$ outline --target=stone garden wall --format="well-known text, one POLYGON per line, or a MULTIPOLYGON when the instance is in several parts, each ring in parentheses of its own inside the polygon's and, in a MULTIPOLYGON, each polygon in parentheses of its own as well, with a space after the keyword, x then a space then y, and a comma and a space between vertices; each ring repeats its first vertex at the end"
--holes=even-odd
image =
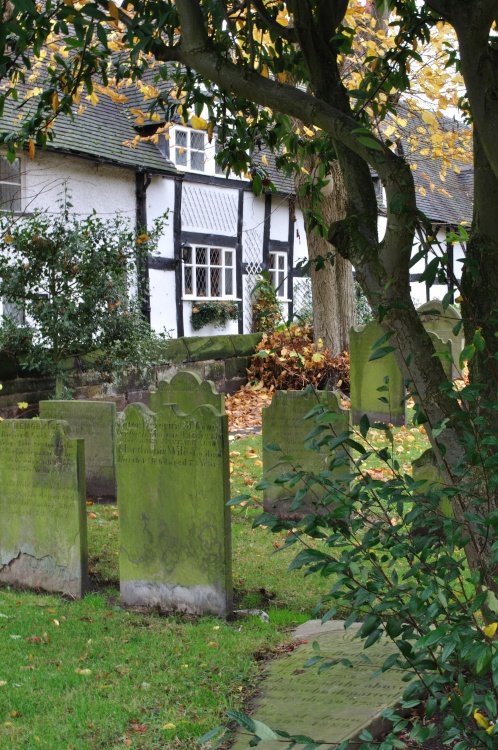
MULTIPOLYGON (((148 403, 149 391, 163 381, 170 379, 178 370, 185 369, 196 372, 201 378, 213 381, 220 392, 227 393, 235 392, 246 380, 246 369, 262 334, 246 334, 242 335, 203 337, 188 337, 165 341, 163 355, 168 360, 166 364, 137 370, 116 373, 112 382, 105 382, 102 375, 93 366, 94 355, 70 358, 67 362, 67 385, 74 399, 102 399, 115 402, 119 411, 129 403, 142 402, 148 403)), ((20 372, 11 361, 0 352, 0 382, 3 387, 0 393, 0 418, 33 417, 38 412, 38 403, 53 396, 55 389, 55 379, 50 377, 38 377, 20 372), (16 405, 20 402, 28 403, 28 409, 20 410, 16 405)))

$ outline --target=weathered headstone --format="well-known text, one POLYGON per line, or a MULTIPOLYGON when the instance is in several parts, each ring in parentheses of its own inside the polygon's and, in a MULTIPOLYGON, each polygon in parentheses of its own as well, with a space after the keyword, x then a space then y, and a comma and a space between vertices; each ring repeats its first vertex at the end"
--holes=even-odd
MULTIPOLYGON (((251 718, 288 733, 308 736, 321 743, 319 747, 324 749, 351 739, 351 747, 357 746, 353 741, 366 728, 375 736, 385 724, 381 717, 382 712, 399 702, 407 685, 403 680, 404 673, 397 669, 381 672, 382 665, 387 657, 396 651, 396 647, 384 638, 365 651, 361 641, 352 639, 358 628, 353 626, 345 633, 343 627, 333 627, 336 623, 330 623, 331 627, 304 637, 309 641, 284 657, 271 662, 267 670, 251 718), (318 667, 304 668, 306 661, 317 654, 312 645, 317 640, 323 657, 339 660, 330 670, 319 673, 318 667), (351 667, 341 663, 342 658, 350 661, 351 667)), ((239 736, 231 750, 248 750, 250 737, 239 736)), ((281 739, 264 741, 265 750, 278 750, 282 745, 281 739)))
MULTIPOLYGON (((323 421, 336 436, 350 429, 349 411, 341 409, 338 395, 330 391, 275 391, 270 407, 263 408, 262 419, 263 445, 263 473, 265 479, 271 481, 297 467, 316 474, 328 469, 332 456, 328 447, 313 451, 310 442, 305 439, 316 426, 314 418, 305 419, 306 415, 316 406, 321 405, 329 414, 323 421)), ((299 500, 299 506, 294 499, 298 491, 305 488, 302 481, 290 488, 284 484, 270 484, 264 491, 264 509, 282 518, 295 519, 300 518, 309 513, 325 513, 328 507, 323 504, 325 490, 318 484, 313 484, 299 500)), ((339 448, 336 452, 344 458, 344 463, 332 471, 335 480, 349 474, 350 467, 344 453, 339 448)))
POLYGON ((464 342, 463 327, 456 335, 453 331, 454 327, 461 321, 461 315, 457 308, 451 304, 444 308, 442 302, 435 300, 423 304, 416 309, 426 330, 434 333, 444 342, 451 341, 452 353, 454 361, 453 368, 453 378, 460 378, 459 358, 464 346, 464 342))
POLYGON ((210 381, 204 381, 195 373, 187 371, 180 371, 174 375, 170 381, 161 381, 158 385, 157 390, 150 393, 149 404, 152 411, 159 412, 162 406, 166 404, 176 404, 183 413, 190 414, 197 407, 206 404, 212 405, 218 413, 225 414, 224 401, 224 396, 216 391, 214 384, 210 381))
POLYGON ((443 341, 438 335, 431 331, 428 331, 429 336, 433 344, 435 350, 435 354, 442 364, 444 371, 449 380, 453 377, 453 363, 452 344, 450 340, 443 341))
POLYGON ((116 408, 113 402, 81 400, 52 400, 40 402, 40 417, 46 419, 61 419, 67 421, 69 428, 69 437, 85 439, 85 455, 87 492, 90 497, 97 497, 114 499, 116 495, 115 450, 115 430, 116 408))
MULTIPOLYGON (((378 322, 373 321, 350 330, 350 391, 352 418, 354 424, 358 423, 365 413, 371 422, 378 421, 390 423, 397 426, 405 424, 406 420, 405 390, 403 376, 392 352, 370 362, 374 349, 374 344, 386 333, 378 322)), ((389 346, 388 342, 382 346, 389 346)))
POLYGON ((446 485, 445 479, 440 468, 438 466, 435 454, 430 447, 416 459, 412 463, 412 476, 415 481, 424 483, 418 491, 423 494, 430 485, 435 492, 439 490, 441 494, 440 507, 442 514, 450 518, 453 514, 451 502, 444 494, 444 489, 446 485))
POLYGON ((72 597, 81 597, 87 585, 87 558, 84 447, 83 441, 68 438, 67 426, 63 422, 40 420, 5 420, 0 423, 0 583, 64 593, 72 597))
POLYGON ((227 416, 218 414, 211 405, 200 406, 190 415, 185 415, 172 406, 165 406, 156 414, 142 404, 132 404, 117 419, 117 472, 120 513, 120 584, 122 601, 127 605, 156 606, 164 610, 177 610, 197 614, 208 613, 225 616, 232 610, 230 514, 227 504, 229 497, 229 473, 227 416))

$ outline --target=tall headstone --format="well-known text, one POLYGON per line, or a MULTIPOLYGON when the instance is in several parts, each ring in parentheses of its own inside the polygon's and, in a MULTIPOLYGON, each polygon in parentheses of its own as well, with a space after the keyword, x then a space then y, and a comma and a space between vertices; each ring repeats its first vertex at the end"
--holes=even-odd
MULTIPOLYGON (((263 445, 263 470, 264 478, 272 483, 264 491, 264 510, 282 518, 293 519, 301 518, 309 513, 324 513, 328 510, 324 500, 326 492, 317 482, 296 497, 297 492, 306 488, 302 481, 290 487, 285 484, 273 484, 273 480, 299 467, 314 474, 327 470, 333 457, 327 448, 313 449, 307 437, 316 426, 314 418, 304 419, 314 407, 321 406, 325 412, 320 419, 322 424, 337 436, 350 429, 349 411, 341 409, 338 395, 330 391, 275 391, 270 407, 263 408, 262 419, 263 445)), ((345 460, 332 471, 335 480, 349 475, 350 468, 344 452, 339 449, 334 453, 345 460)))
POLYGON ((441 362, 444 371, 448 379, 453 378, 453 363, 452 344, 450 340, 443 341, 439 336, 431 331, 428 331, 429 336, 433 344, 435 351, 435 355, 441 362))
POLYGON ((452 517, 453 513, 451 502, 448 497, 445 496, 444 489, 446 485, 445 479, 437 463, 436 456, 431 448, 425 451, 416 459, 412 463, 412 476, 415 481, 424 483, 419 490, 420 493, 424 493, 430 485, 434 491, 439 491, 441 495, 441 499, 439 504, 442 514, 447 517, 452 517))
POLYGON ((172 406, 165 406, 156 414, 142 404, 132 404, 117 419, 117 464, 118 498, 120 510, 120 584, 122 601, 127 605, 157 607, 163 610, 176 610, 196 614, 208 613, 225 616, 232 611, 230 512, 227 504, 229 497, 228 417, 218 414, 211 405, 200 406, 191 415, 184 415, 172 406))
POLYGON ((0 423, 0 582, 22 587, 38 588, 53 592, 61 592, 75 598, 81 597, 87 585, 87 556, 84 448, 83 441, 68 438, 67 425, 61 422, 41 420, 5 420, 0 423))
POLYGON ((214 384, 210 381, 203 380, 195 373, 187 371, 180 371, 173 376, 170 381, 161 381, 158 385, 157 390, 150 393, 149 404, 152 411, 159 412, 162 406, 166 404, 176 404, 183 413, 190 414, 197 407, 206 404, 212 405, 218 413, 225 414, 224 396, 216 391, 214 384))
POLYGON ((113 402, 81 400, 52 400, 40 402, 40 417, 46 419, 59 419, 67 421, 69 428, 69 437, 85 439, 85 455, 87 492, 90 497, 114 499, 116 495, 115 448, 115 430, 116 408, 113 402))
POLYGON ((353 328, 350 332, 350 395, 353 424, 358 424, 363 414, 367 415, 370 421, 380 421, 390 423, 397 426, 405 424, 406 420, 405 390, 403 376, 392 351, 379 359, 370 360, 374 350, 374 344, 386 333, 378 322, 372 321, 364 325, 353 328))
POLYGON ((459 310, 454 306, 450 304, 445 308, 441 302, 437 300, 432 300, 418 307, 417 311, 426 330, 434 333, 444 342, 451 341, 452 353, 454 361, 453 368, 453 378, 460 377, 458 361, 464 346, 464 342, 463 327, 456 335, 453 331, 454 327, 461 321, 461 316, 459 310))

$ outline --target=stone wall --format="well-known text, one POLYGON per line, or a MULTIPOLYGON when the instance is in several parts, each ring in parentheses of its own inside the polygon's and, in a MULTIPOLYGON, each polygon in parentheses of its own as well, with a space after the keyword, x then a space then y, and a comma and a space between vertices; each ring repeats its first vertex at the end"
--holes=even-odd
MULTIPOLYGON (((160 382, 171 378, 177 371, 186 369, 195 372, 203 379, 213 380, 219 392, 232 393, 246 382, 246 369, 258 343, 261 339, 261 334, 240 335, 224 335, 209 337, 188 337, 166 341, 162 354, 168 363, 139 370, 129 370, 115 374, 111 382, 105 382, 102 375, 92 367, 95 354, 72 358, 65 363, 67 386, 74 399, 103 399, 115 402, 119 411, 129 403, 138 402, 148 403, 149 390, 160 382)), ((3 386, 0 392, 0 418, 31 417, 37 414, 39 401, 53 398, 55 391, 55 378, 20 372, 0 351, 0 382, 3 386), (28 404, 28 408, 18 409, 19 402, 28 404)))

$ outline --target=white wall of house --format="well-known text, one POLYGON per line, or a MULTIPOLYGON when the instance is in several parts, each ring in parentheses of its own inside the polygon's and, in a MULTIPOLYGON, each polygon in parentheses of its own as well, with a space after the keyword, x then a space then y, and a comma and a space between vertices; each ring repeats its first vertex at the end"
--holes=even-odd
MULTIPOLYGON (((152 227, 154 221, 168 212, 164 224, 163 232, 159 240, 156 253, 160 257, 174 259, 174 204, 175 182, 173 177, 154 176, 146 192, 148 227, 152 227)), ((149 282, 151 317, 151 326, 154 331, 159 332, 165 331, 173 337, 177 336, 175 284, 175 269, 161 270, 151 268, 149 272, 149 282)))
POLYGON ((73 205, 73 211, 83 216, 90 215, 94 209, 102 218, 111 218, 118 213, 130 222, 131 226, 135 226, 135 175, 133 170, 104 164, 97 164, 89 160, 50 152, 39 152, 34 160, 23 157, 22 164, 23 186, 23 210, 29 212, 37 209, 58 211, 58 203, 63 196, 65 187, 73 205))

